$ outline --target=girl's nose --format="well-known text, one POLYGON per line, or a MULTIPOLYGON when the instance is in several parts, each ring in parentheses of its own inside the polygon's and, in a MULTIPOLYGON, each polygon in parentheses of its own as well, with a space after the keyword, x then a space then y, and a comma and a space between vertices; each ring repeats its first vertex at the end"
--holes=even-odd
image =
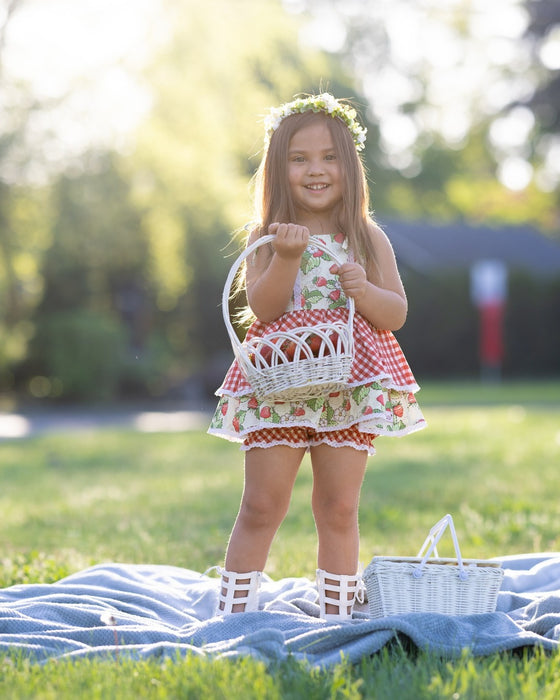
POLYGON ((318 160, 310 160, 309 163, 309 173, 312 174, 322 174, 323 172, 323 164, 321 159, 316 159, 318 160))

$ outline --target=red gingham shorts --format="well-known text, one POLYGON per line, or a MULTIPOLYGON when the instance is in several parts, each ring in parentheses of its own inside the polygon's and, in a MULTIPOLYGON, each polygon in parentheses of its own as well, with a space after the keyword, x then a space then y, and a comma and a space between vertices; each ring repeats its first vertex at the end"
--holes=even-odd
POLYGON ((254 447, 266 448, 280 445, 294 447, 302 447, 309 448, 323 443, 333 447, 343 447, 348 446, 358 450, 364 450, 373 455, 375 451, 373 444, 376 434, 361 432, 356 424, 348 428, 330 431, 318 431, 313 428, 296 426, 292 427, 270 428, 259 429, 246 435, 243 442, 243 450, 248 450, 254 447))

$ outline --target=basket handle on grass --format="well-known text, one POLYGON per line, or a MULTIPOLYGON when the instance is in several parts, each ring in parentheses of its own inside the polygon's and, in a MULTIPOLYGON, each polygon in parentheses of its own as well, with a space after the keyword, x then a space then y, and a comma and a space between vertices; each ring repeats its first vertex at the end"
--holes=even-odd
POLYGON ((459 578, 464 581, 469 577, 464 566, 454 525, 452 516, 447 514, 432 527, 417 556, 419 557, 423 556, 422 560, 418 567, 414 570, 413 575, 416 578, 420 578, 427 561, 433 553, 437 558, 437 544, 448 526, 450 531, 459 567, 459 578))
MULTIPOLYGON (((241 343, 238 338, 230 319, 229 306, 229 301, 231 286, 240 267, 244 260, 250 256, 256 249, 274 240, 275 236, 268 234, 259 238, 246 248, 240 255, 233 264, 226 279, 222 296, 222 312, 225 325, 236 357, 241 347, 241 343)), ((315 246, 328 253, 338 265, 344 264, 342 260, 322 242, 314 236, 310 236, 309 245, 315 246)), ((352 337, 353 333, 353 320, 355 308, 354 299, 351 297, 347 297, 349 335, 352 337)))

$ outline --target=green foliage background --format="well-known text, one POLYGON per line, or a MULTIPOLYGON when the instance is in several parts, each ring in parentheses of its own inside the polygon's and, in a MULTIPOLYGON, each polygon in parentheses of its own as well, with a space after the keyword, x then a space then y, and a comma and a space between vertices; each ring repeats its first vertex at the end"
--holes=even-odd
MULTIPOLYGON (((252 218, 250 184, 262 150, 262 116, 268 107, 290 99, 297 93, 329 89, 339 97, 353 97, 369 129, 365 157, 372 185, 372 209, 379 214, 402 217, 534 224, 554 236, 557 195, 532 186, 512 193, 497 181, 495 157, 487 147, 490 116, 482 118, 459 148, 452 149, 435 134, 427 134, 416 144, 422 171, 406 177, 389 166, 380 143, 379 125, 372 122, 357 77, 349 70, 352 34, 345 53, 328 53, 297 42, 305 16, 288 12, 280 0, 234 3, 224 0, 203 4, 188 0, 169 0, 163 5, 175 29, 141 76, 152 94, 152 108, 126 150, 92 151, 52 171, 46 180, 32 178, 33 164, 42 160, 41 145, 22 150, 29 118, 43 107, 29 96, 24 85, 10 86, 20 98, 12 101, 0 143, 0 173, 12 172, 16 155, 20 160, 20 178, 0 176, 0 393, 43 399, 89 400, 124 397, 184 395, 187 378, 197 376, 197 395, 213 392, 231 355, 219 305, 226 273, 241 242, 233 234, 252 218)), ((444 271, 430 279, 406 279, 412 309, 401 339, 419 374, 471 375, 476 372, 476 324, 462 278, 449 278, 444 271)), ((558 315, 558 282, 516 277, 512 284, 512 310, 507 329, 510 352, 505 369, 510 374, 558 373, 559 339, 548 320, 558 315)))

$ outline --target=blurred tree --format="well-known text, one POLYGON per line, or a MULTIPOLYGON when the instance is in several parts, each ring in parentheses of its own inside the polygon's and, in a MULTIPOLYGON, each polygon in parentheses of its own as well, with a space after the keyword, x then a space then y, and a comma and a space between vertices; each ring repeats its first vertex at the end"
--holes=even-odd
POLYGON ((39 315, 56 311, 83 308, 99 311, 112 311, 120 289, 132 284, 143 287, 146 262, 146 243, 142 236, 139 216, 130 200, 130 184, 122 171, 119 157, 110 153, 95 153, 83 157, 83 172, 62 174, 53 184, 51 199, 54 215, 52 224, 53 240, 44 260, 43 273, 47 282, 39 309, 39 315))
POLYGON ((0 235, 0 390, 14 386, 13 366, 25 356, 33 328, 30 320, 33 310, 41 297, 43 286, 41 267, 42 256, 50 241, 48 193, 44 187, 21 178, 22 172, 29 160, 24 147, 26 129, 29 118, 40 106, 28 93, 25 85, 5 80, 3 73, 3 55, 7 28, 17 9, 23 5, 22 0, 7 0, 0 12, 0 235))
POLYGON ((373 202, 377 211, 413 218, 463 218, 500 222, 532 222, 551 232, 557 231, 558 207, 554 191, 560 181, 558 143, 549 137, 540 138, 533 113, 541 105, 543 115, 558 114, 558 102, 553 93, 555 70, 544 67, 543 55, 552 63, 558 44, 558 3, 554 0, 531 0, 496 4, 465 1, 442 3, 437 0, 415 3, 402 0, 382 4, 374 0, 350 3, 345 0, 285 0, 285 4, 305 13, 308 41, 340 56, 362 86, 369 103, 370 126, 366 155, 374 183, 373 202))
POLYGON ((153 294, 147 275, 147 246, 137 210, 131 201, 130 184, 122 169, 121 159, 113 153, 93 153, 83 159, 81 172, 68 172, 59 176, 51 187, 52 225, 52 242, 43 259, 44 290, 34 318, 35 327, 28 357, 19 373, 29 379, 42 378, 37 395, 69 398, 110 397, 124 384, 130 389, 143 382, 149 384, 149 374, 156 375, 160 358, 152 356, 150 339, 153 294))
POLYGON ((25 356, 33 329, 31 318, 36 305, 40 301, 43 288, 43 279, 41 271, 41 260, 50 239, 48 195, 46 191, 4 182, 0 179, 0 390, 12 387, 14 382, 13 366, 25 356))
MULTIPOLYGON (((560 207, 560 119, 560 4, 555 0, 526 0, 526 7, 529 14, 529 21, 524 37, 532 51, 534 70, 534 88, 525 101, 534 118, 533 137, 531 141, 532 151, 532 159, 536 161, 536 177, 543 189, 556 190, 557 196, 556 202, 560 207)), ((524 105, 522 101, 512 105, 512 110, 524 105)))

